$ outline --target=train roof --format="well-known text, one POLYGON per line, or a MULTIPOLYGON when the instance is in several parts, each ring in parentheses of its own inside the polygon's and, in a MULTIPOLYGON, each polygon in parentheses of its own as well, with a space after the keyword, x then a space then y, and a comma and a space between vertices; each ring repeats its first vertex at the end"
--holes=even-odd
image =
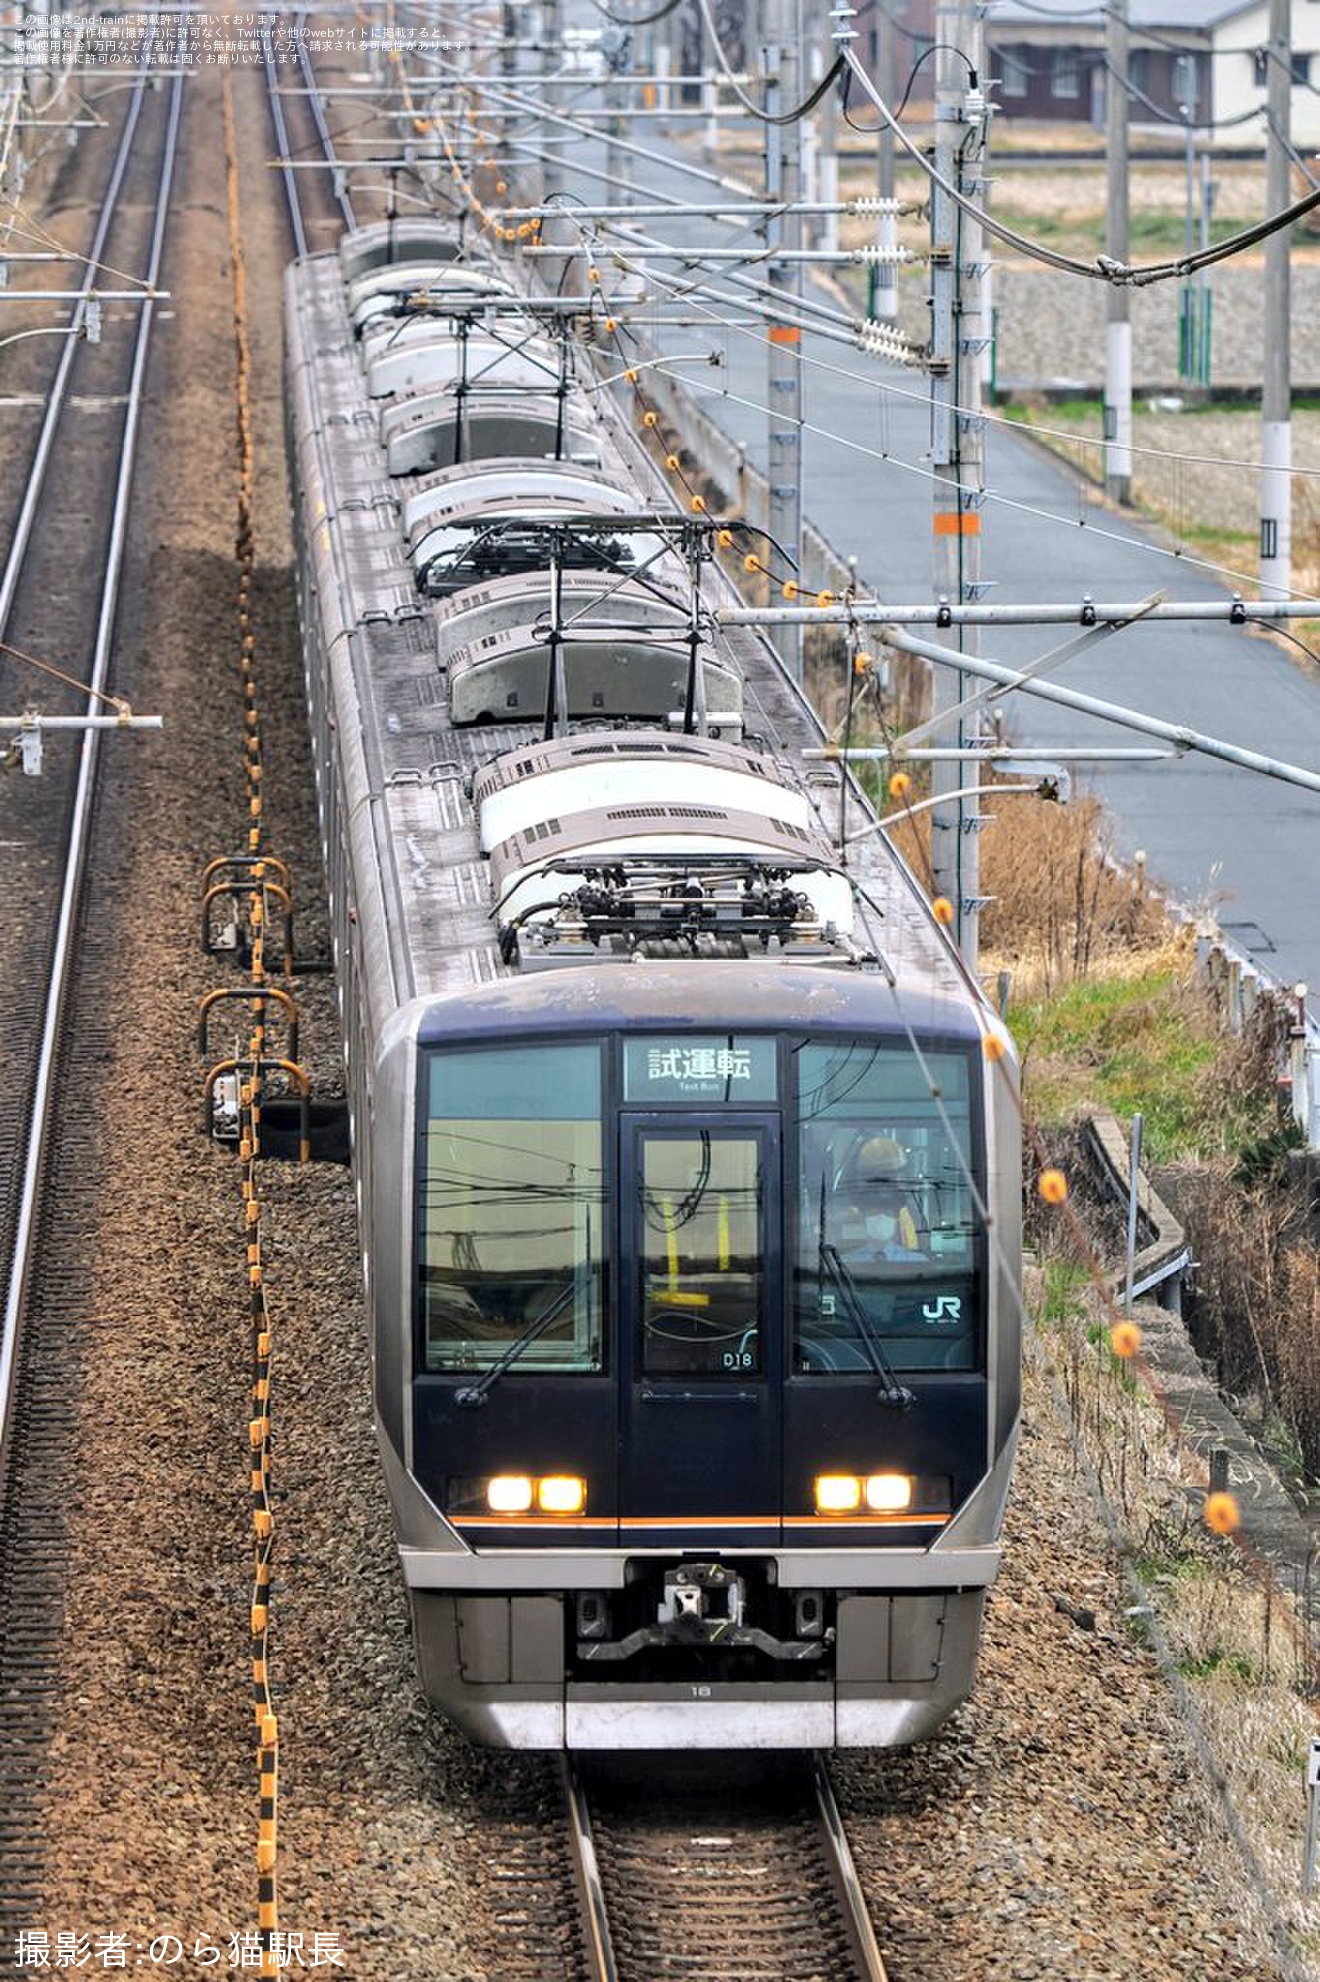
POLYGON ((508 1037, 512 1031, 633 1031, 651 1029, 680 1035, 730 1031, 730 1012, 737 1014, 735 1030, 861 1033, 915 1031, 924 1040, 974 1041, 981 1035, 974 1008, 964 993, 938 995, 893 985, 878 966, 848 971, 824 971, 788 965, 777 971, 751 971, 737 962, 713 960, 698 973, 674 960, 647 960, 622 969, 600 965, 490 984, 475 996, 429 1002, 418 1021, 417 1038, 424 1046, 475 1042, 491 1036, 508 1037))
MULTIPOLYGON (((420 482, 389 473, 370 373, 349 318, 344 270, 379 267, 373 242, 302 259, 287 274, 288 353, 298 480, 339 732, 357 784, 348 795, 357 871, 377 876, 378 898, 359 903, 361 919, 388 950, 392 1002, 476 994, 481 1011, 591 1005, 638 1017, 648 997, 676 1024, 683 982, 692 1015, 706 967, 729 1000, 729 971, 742 972, 734 1010, 837 1014, 894 1007, 894 995, 944 1029, 977 1028, 979 998, 902 864, 881 834, 844 844, 870 817, 834 762, 806 762, 803 751, 824 741, 819 723, 767 644, 745 628, 720 631, 714 657, 686 672, 671 600, 659 611, 651 646, 620 634, 621 675, 631 666, 637 706, 611 710, 587 662, 591 647, 566 641, 558 663, 540 626, 550 605, 543 542, 528 525, 532 567, 522 573, 531 638, 519 636, 515 581, 501 576, 433 602, 418 594, 402 525, 408 498, 468 482, 479 514, 481 481, 508 482, 510 463, 470 464, 420 482), (514 702, 487 694, 471 705, 489 721, 456 721, 449 688, 476 646, 520 686, 514 702), (493 599, 485 632, 456 649, 444 639, 445 616, 493 599), (662 788, 628 768, 666 760, 676 777, 662 788), (615 785, 571 775, 612 761, 615 785)), ((663 563, 681 575, 692 520, 680 517, 634 433, 603 390, 589 400, 574 391, 567 422, 591 427, 633 479, 632 505, 669 546, 663 563)), ((714 607, 736 597, 708 558, 691 653, 711 654, 714 607)), ((607 620, 615 577, 564 570, 596 617, 607 620)), ((440 339, 432 347, 440 375, 457 372, 440 339)), ((384 416, 397 429, 406 400, 392 398, 384 416)), ((434 255, 435 234, 417 234, 410 245, 434 255)), ((584 472, 568 463, 548 479, 570 482, 584 472)), ((637 580, 628 579, 626 614, 635 616, 637 580)), ((543 462, 512 464, 534 482, 543 462)))

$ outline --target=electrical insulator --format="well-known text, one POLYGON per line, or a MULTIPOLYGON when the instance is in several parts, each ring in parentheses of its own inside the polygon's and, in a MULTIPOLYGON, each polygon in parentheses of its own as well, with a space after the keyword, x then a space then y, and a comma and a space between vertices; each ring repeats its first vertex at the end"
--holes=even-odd
POLYGON ((873 319, 862 322, 857 334, 858 347, 865 353, 897 364, 920 368, 926 364, 928 354, 912 344, 910 340, 887 324, 873 319))
POLYGON ((894 267, 905 265, 919 259, 913 251, 899 244, 887 244, 869 243, 852 250, 850 256, 853 261, 865 266, 894 267))

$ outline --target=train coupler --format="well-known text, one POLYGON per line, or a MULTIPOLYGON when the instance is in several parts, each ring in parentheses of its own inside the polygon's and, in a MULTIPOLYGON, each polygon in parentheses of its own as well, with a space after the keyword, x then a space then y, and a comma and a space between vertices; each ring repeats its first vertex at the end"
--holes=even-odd
POLYGON ((626 1660, 645 1650, 707 1648, 719 1650, 747 1649, 757 1651, 780 1664, 819 1660, 833 1643, 834 1631, 822 1628, 820 1608, 813 1615, 799 1605, 794 1620, 804 1635, 785 1639, 747 1621, 747 1588, 744 1578, 728 1565, 717 1561, 687 1561, 665 1570, 654 1624, 642 1625, 618 1638, 607 1637, 608 1619, 602 1599, 594 1594, 578 1599, 578 1657, 594 1663, 626 1660))

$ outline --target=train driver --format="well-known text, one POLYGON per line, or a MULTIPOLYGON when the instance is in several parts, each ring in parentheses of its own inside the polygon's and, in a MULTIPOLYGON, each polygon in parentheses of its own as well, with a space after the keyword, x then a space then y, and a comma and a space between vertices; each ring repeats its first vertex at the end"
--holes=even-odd
POLYGON ((848 1158, 836 1186, 838 1246, 841 1256, 854 1262, 881 1261, 887 1262, 922 1261, 929 1259, 918 1200, 906 1182, 907 1165, 904 1151, 896 1140, 886 1135, 874 1135, 862 1140, 848 1158))

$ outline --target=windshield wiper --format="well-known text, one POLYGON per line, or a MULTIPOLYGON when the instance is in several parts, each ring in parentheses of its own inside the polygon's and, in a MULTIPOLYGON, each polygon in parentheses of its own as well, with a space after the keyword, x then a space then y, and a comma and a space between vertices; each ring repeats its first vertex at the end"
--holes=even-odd
POLYGON ((916 1401, 915 1392, 899 1382, 878 1335, 873 1327, 850 1271, 833 1243, 821 1239, 818 1257, 843 1298, 845 1309, 858 1335, 864 1344, 874 1372, 882 1380, 878 1400, 888 1407, 901 1410, 909 1409, 916 1401))
POLYGON ((475 1385, 465 1387, 455 1393, 455 1403, 461 1407, 482 1406, 495 1383, 551 1325, 573 1298, 576 1291, 576 1282, 571 1279, 492 1365, 475 1385))

